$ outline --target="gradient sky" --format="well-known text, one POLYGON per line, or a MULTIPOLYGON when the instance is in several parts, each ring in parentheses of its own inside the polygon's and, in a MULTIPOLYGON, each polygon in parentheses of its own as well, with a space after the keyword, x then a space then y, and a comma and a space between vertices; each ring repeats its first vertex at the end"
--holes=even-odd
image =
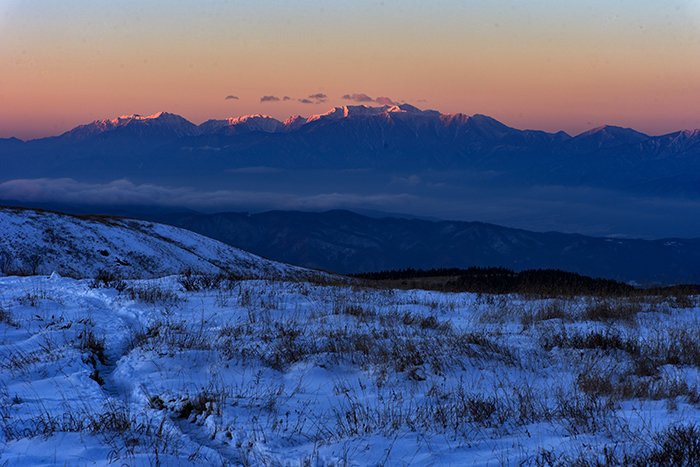
POLYGON ((353 92, 385 97, 447 112, 485 113, 516 127, 577 132, 607 123, 629 126, 654 134, 700 126, 700 0, 505 1, 405 0, 323 2, 319 0, 194 1, 0 0, 0 136, 36 137, 60 133, 80 123, 132 113, 150 114, 162 110, 178 113, 197 123, 206 119, 260 112, 283 118, 293 113, 309 115, 346 102, 340 96, 353 92), (329 95, 327 102, 306 105, 295 100, 318 92, 329 95), (292 96, 288 102, 260 103, 262 95, 292 96))

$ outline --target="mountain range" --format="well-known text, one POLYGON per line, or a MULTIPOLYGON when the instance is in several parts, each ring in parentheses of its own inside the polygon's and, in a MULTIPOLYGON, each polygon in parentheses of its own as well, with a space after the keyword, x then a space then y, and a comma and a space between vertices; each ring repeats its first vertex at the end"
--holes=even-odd
POLYGON ((518 270, 550 268, 574 272, 593 277, 607 278, 645 285, 659 284, 700 283, 700 239, 683 239, 643 240, 594 237, 553 232, 533 232, 477 222, 435 221, 394 217, 370 217, 347 211, 335 210, 321 213, 282 211, 258 213, 181 214, 169 213, 159 218, 164 222, 190 230, 267 258, 296 265, 341 273, 355 273, 407 268, 421 269, 482 266, 498 266, 518 270))
POLYGON ((206 121, 198 126, 180 116, 164 112, 148 116, 132 115, 97 121, 77 127, 58 136, 27 141, 8 139, 0 141, 0 150, 8 171, 20 176, 67 176, 90 175, 100 177, 100 172, 109 169, 109 177, 137 177, 151 173, 195 175, 242 167, 276 167, 294 169, 350 169, 369 168, 391 170, 424 169, 467 169, 492 170, 533 181, 560 182, 631 189, 640 188, 664 191, 687 190, 698 193, 698 169, 700 165, 700 130, 680 131, 660 136, 650 136, 631 129, 607 125, 572 137, 565 132, 549 133, 542 131, 515 129, 485 115, 444 114, 431 110, 422 110, 407 104, 379 107, 355 106, 336 107, 325 113, 308 117, 293 116, 283 122, 260 114, 206 121))
POLYGON ((643 286, 700 283, 700 239, 642 240, 594 237, 553 232, 533 232, 477 222, 437 221, 378 214, 367 215, 341 210, 323 212, 273 211, 252 214, 234 212, 211 214, 188 212, 145 210, 135 214, 142 220, 111 215, 67 214, 41 209, 0 207, 0 275, 52 274, 90 279, 103 270, 124 278, 160 277, 179 273, 187 269, 203 272, 232 274, 260 278, 293 278, 319 277, 317 270, 346 274, 411 268, 416 269, 486 267, 505 267, 518 271, 537 269, 558 269, 598 278, 612 279, 643 286))
POLYGON ((573 136, 566 133, 515 129, 485 115, 447 114, 403 104, 374 107, 360 105, 338 107, 311 117, 292 116, 284 121, 258 114, 206 121, 197 125, 180 116, 164 112, 146 116, 130 115, 84 124, 57 136, 26 141, 11 138, 0 140, 0 200, 124 205, 149 203, 208 212, 239 211, 351 209, 393 212, 447 219, 476 220, 538 231, 554 230, 600 236, 623 236, 633 238, 700 237, 700 130, 685 130, 654 137, 628 128, 604 126, 573 136))

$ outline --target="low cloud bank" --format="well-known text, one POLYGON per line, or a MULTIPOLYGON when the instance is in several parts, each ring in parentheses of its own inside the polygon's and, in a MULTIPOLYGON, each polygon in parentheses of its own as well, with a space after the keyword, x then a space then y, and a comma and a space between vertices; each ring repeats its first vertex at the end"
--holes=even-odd
POLYGON ((389 206, 401 206, 415 201, 415 196, 403 193, 388 193, 366 194, 334 192, 305 195, 267 191, 225 190, 203 191, 187 187, 169 187, 152 184, 136 184, 124 179, 103 183, 87 183, 68 178, 53 179, 40 178, 38 179, 16 179, 0 183, 0 199, 24 202, 76 204, 83 205, 157 205, 207 210, 239 207, 252 208, 304 209, 314 210, 323 209, 368 207, 377 209, 389 206))
POLYGON ((84 206, 88 211, 101 206, 157 206, 192 209, 205 212, 223 211, 314 210, 346 209, 363 212, 374 211, 402 213, 439 219, 473 220, 538 231, 556 231, 594 235, 652 238, 679 237, 700 237, 700 200, 669 197, 651 197, 589 187, 540 186, 508 186, 494 173, 450 173, 430 172, 395 174, 343 171, 338 172, 314 171, 291 172, 263 167, 252 167, 228 172, 231 177, 229 184, 239 189, 165 186, 151 183, 138 184, 124 179, 101 183, 80 181, 69 178, 14 179, 0 183, 0 200, 22 204, 60 207, 64 205, 84 206))

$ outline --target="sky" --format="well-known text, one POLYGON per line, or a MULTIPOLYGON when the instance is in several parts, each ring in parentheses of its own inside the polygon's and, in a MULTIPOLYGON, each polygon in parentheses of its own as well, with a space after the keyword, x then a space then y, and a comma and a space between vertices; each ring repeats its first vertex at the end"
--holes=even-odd
POLYGON ((352 1, 267 0, 245 1, 111 0, 0 0, 0 137, 16 136, 23 139, 58 134, 81 123, 133 113, 150 114, 161 111, 176 112, 195 122, 259 112, 284 119, 291 114, 310 115, 360 100, 358 94, 405 103, 449 113, 485 113, 517 128, 562 129, 573 134, 605 124, 629 126, 654 135, 700 125, 700 0, 550 0, 528 1, 414 0, 352 1))

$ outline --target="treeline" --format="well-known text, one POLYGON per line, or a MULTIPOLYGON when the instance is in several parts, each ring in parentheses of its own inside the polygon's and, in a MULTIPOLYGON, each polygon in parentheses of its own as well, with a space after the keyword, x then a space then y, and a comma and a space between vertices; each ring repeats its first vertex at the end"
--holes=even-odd
POLYGON ((553 269, 544 269, 526 270, 518 272, 502 267, 471 267, 466 269, 454 268, 445 268, 422 270, 412 268, 357 274, 354 277, 370 281, 382 282, 393 286, 445 291, 499 294, 508 294, 512 293, 556 296, 566 295, 626 296, 640 294, 674 295, 679 294, 700 294, 700 285, 685 285, 668 287, 640 288, 614 280, 588 277, 580 274, 553 269))
POLYGON ((476 276, 499 275, 497 276, 515 275, 519 274, 504 267, 471 267, 469 268, 446 268, 418 269, 410 268, 353 274, 351 276, 359 278, 374 280, 385 280, 408 279, 432 277, 460 276, 465 275, 476 276))

